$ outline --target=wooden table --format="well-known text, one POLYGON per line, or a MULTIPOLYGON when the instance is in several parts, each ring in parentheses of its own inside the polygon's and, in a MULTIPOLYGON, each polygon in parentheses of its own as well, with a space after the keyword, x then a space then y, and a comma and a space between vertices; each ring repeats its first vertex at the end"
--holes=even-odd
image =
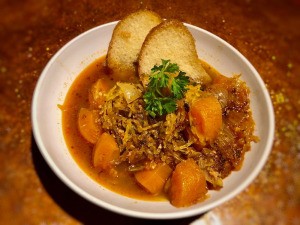
MULTIPOLYGON (((110 0, 88 0, 76 1, 42 0, 38 1, 32 0, 19 1, 1 0, 0 5, 0 120, 0 224, 140 224, 152 224, 154 221, 135 219, 115 214, 93 205, 77 195, 61 182, 50 169, 42 157, 33 139, 31 127, 31 100, 36 83, 43 68, 56 51, 72 38, 89 29, 102 24, 121 19, 130 12, 146 8, 155 11, 165 18, 174 18, 203 28, 219 36, 234 46, 252 62, 264 80, 272 98, 276 117, 276 132, 272 152, 263 170, 249 187, 235 198, 212 211, 224 224, 300 224, 300 71, 300 0, 294 0, 226 0, 222 1, 188 0, 183 1, 133 0, 124 1, 110 0)), ((164 222, 164 224, 188 224, 197 217, 164 222)))

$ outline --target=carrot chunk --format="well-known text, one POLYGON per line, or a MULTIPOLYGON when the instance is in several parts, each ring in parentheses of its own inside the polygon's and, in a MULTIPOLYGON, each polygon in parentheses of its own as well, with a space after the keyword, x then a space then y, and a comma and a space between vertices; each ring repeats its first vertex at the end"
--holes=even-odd
POLYGON ((96 124, 96 120, 97 116, 96 111, 87 109, 88 108, 81 108, 79 112, 78 121, 78 127, 81 134, 86 140, 94 144, 96 143, 99 137, 102 132, 101 127, 96 124))
POLYGON ((189 117, 190 117, 191 129, 194 134, 202 141, 207 140, 212 140, 216 138, 222 126, 222 109, 220 104, 216 98, 212 96, 207 96, 209 97, 200 98, 193 102, 190 108, 189 117))
POLYGON ((167 180, 171 174, 172 173, 172 169, 166 164, 158 164, 154 169, 150 170, 143 170, 135 173, 135 178, 139 184, 145 188, 150 193, 155 195, 161 193, 167 180))
POLYGON ((205 176, 203 171, 199 167, 193 159, 189 159, 178 163, 172 175, 171 180, 171 186, 169 192, 170 200, 171 204, 177 207, 184 207, 189 206, 204 198, 205 194, 207 193, 207 189, 205 176))
POLYGON ((107 169, 111 168, 112 165, 114 161, 118 160, 120 153, 119 148, 113 136, 112 136, 106 132, 101 135, 94 148, 93 163, 93 165, 97 168, 106 170, 107 169))

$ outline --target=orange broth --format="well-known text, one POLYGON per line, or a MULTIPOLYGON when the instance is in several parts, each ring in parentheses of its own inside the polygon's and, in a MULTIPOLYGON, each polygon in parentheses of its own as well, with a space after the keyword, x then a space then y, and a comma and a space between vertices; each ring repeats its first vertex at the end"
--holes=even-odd
MULTIPOLYGON (((133 174, 128 171, 126 163, 122 163, 114 167, 116 173, 105 172, 94 167, 92 162, 94 149, 93 149, 94 145, 85 140, 79 131, 78 124, 78 116, 80 108, 90 108, 89 92, 93 84, 100 78, 114 84, 116 81, 109 72, 105 64, 105 55, 96 60, 80 73, 71 86, 68 92, 64 103, 62 107, 62 126, 65 140, 70 152, 74 159, 83 171, 94 180, 106 188, 122 195, 138 199, 157 201, 168 200, 165 192, 155 196, 150 194, 138 185, 133 174)), ((228 150, 223 148, 224 154, 230 155, 235 154, 232 156, 228 156, 229 161, 233 157, 234 168, 230 167, 226 164, 223 165, 221 161, 218 163, 225 168, 223 178, 229 175, 232 170, 239 170, 242 165, 244 154, 246 151, 250 150, 250 142, 244 146, 244 139, 242 139, 243 144, 238 142, 237 147, 241 146, 244 148, 236 152, 225 152, 228 150)), ((247 116, 244 122, 237 125, 231 124, 232 127, 239 126, 243 130, 247 130, 249 133, 244 134, 247 139, 256 140, 251 138, 251 133, 253 131, 254 123, 251 117, 251 112, 242 112, 243 114, 246 113, 247 116)), ((209 75, 216 80, 223 77, 218 71, 205 62, 201 61, 202 65, 209 75)), ((233 111, 228 114, 227 118, 235 120, 235 119, 240 117, 241 115, 233 111)))
POLYGON ((70 152, 76 162, 84 172, 90 176, 94 180, 103 186, 122 195, 138 199, 149 200, 164 200, 167 198, 162 195, 154 196, 150 195, 138 186, 133 176, 129 174, 125 168, 125 165, 121 165, 115 168, 118 172, 118 177, 111 176, 107 173, 99 171, 92 166, 93 144, 91 144, 84 139, 80 133, 77 125, 78 123, 78 113, 81 107, 89 108, 89 103, 88 92, 94 82, 101 78, 109 79, 113 80, 105 67, 105 55, 92 63, 84 70, 80 73, 71 86, 65 99, 62 109, 62 124, 64 137, 70 152))

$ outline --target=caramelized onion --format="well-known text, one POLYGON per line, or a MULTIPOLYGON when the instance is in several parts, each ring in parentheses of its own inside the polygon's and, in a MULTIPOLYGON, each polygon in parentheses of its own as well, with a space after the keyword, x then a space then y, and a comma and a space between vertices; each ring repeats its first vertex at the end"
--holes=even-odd
POLYGON ((130 83, 128 83, 118 82, 117 84, 120 88, 124 95, 125 99, 126 99, 127 103, 130 103, 137 99, 142 95, 142 91, 136 87, 137 86, 130 83))
POLYGON ((213 88, 212 87, 211 92, 218 100, 223 110, 227 105, 228 101, 228 91, 224 88, 213 88))

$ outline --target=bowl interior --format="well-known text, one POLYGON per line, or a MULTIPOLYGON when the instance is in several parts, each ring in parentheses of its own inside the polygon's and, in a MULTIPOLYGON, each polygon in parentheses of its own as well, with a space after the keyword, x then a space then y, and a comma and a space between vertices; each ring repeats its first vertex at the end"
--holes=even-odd
POLYGON ((92 29, 78 36, 63 47, 48 63, 41 75, 35 90, 32 106, 32 114, 33 130, 36 141, 42 154, 52 169, 63 182, 76 192, 93 203, 115 212, 135 217, 164 219, 171 218, 180 218, 203 213, 235 196, 253 181, 263 166, 270 152, 273 140, 274 126, 274 118, 272 105, 266 88, 259 75, 253 67, 238 51, 221 39, 204 30, 189 24, 185 24, 191 32, 195 39, 199 58, 207 62, 224 75, 242 74, 241 79, 245 81, 250 88, 251 107, 256 125, 255 133, 260 137, 260 142, 252 144, 251 152, 246 153, 243 166, 240 171, 234 172, 224 180, 224 187, 219 191, 209 191, 210 198, 203 202, 187 208, 175 208, 167 202, 156 202, 144 201, 128 198, 112 192, 102 187, 82 171, 73 159, 68 150, 63 137, 61 119, 61 112, 57 105, 63 104, 67 91, 77 75, 93 61, 106 53, 113 30, 117 22, 113 22, 92 29))

